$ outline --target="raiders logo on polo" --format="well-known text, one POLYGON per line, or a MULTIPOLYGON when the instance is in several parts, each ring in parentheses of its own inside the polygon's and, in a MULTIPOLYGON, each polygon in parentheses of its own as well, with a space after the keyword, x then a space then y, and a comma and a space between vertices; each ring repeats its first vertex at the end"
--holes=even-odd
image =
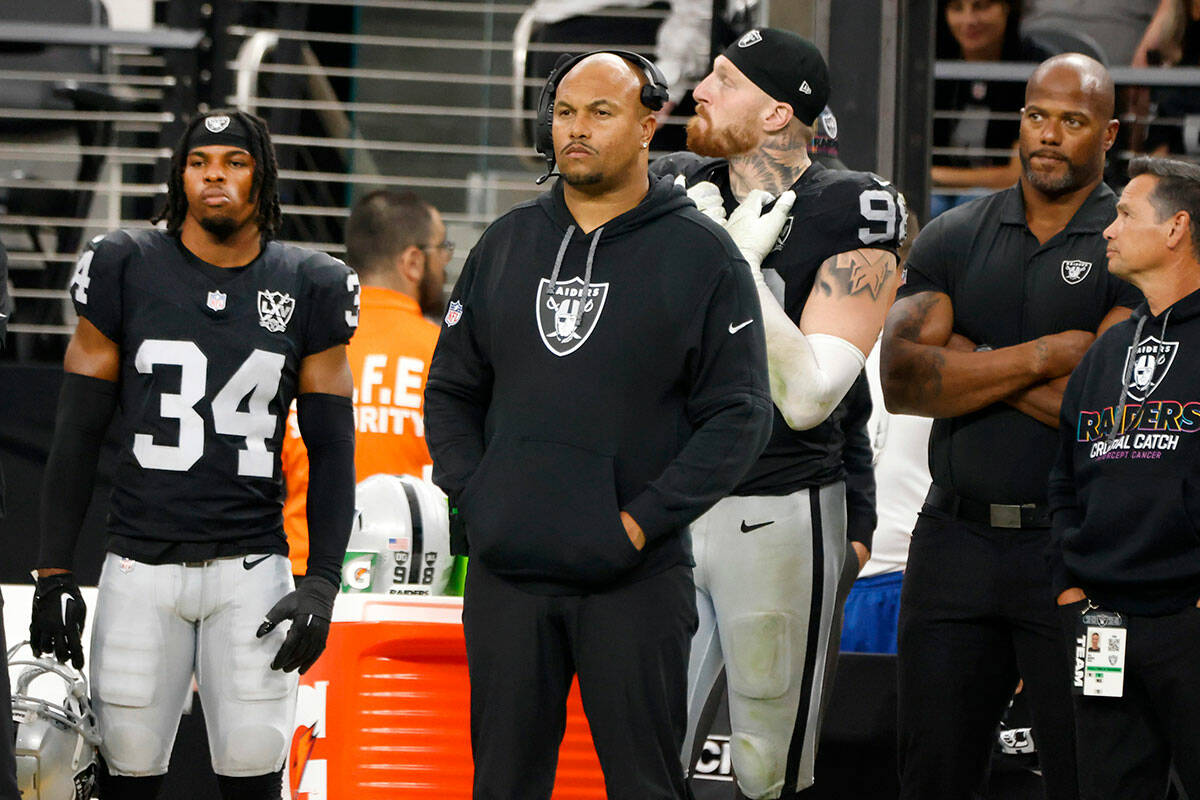
POLYGON ((1090 271, 1092 263, 1080 260, 1063 260, 1061 267, 1061 275, 1064 281, 1071 286, 1079 283, 1086 278, 1090 271))
POLYGON ((751 30, 746 33, 738 40, 737 45, 740 48, 745 48, 761 42, 763 38, 759 30, 751 30))
POLYGON ((215 115, 206 118, 204 123, 207 130, 212 133, 219 133, 227 129, 232 119, 227 115, 215 115))
POLYGON ((274 333, 280 333, 284 331, 292 316, 295 306, 295 300, 289 295, 285 293, 263 290, 258 290, 258 310, 261 326, 274 333))
POLYGON ((535 311, 540 335, 545 346, 555 355, 561 357, 571 354, 584 344, 594 330, 603 311, 609 287, 608 283, 590 284, 585 295, 585 286, 582 278, 576 277, 566 281, 559 281, 552 286, 548 278, 542 278, 538 284, 535 311))
POLYGON ((1153 336, 1149 336, 1137 344, 1136 348, 1127 349, 1127 362, 1132 365, 1129 373, 1126 377, 1127 395, 1136 401, 1145 401, 1157 387, 1170 369, 1179 347, 1178 341, 1165 342, 1153 336))
POLYGON ((793 216, 789 215, 785 221, 775 244, 772 249, 772 253, 782 251, 792 229, 793 223, 793 216))

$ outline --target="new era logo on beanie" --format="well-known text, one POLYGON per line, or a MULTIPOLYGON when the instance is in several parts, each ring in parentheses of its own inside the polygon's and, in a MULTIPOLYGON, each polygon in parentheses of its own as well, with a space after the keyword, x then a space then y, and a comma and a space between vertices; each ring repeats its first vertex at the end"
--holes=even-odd
POLYGON ((774 99, 791 106, 796 117, 807 125, 812 125, 826 105, 829 93, 829 78, 827 65, 819 50, 809 41, 791 32, 772 28, 757 28, 746 33, 733 45, 726 49, 723 55, 748 78, 774 99))

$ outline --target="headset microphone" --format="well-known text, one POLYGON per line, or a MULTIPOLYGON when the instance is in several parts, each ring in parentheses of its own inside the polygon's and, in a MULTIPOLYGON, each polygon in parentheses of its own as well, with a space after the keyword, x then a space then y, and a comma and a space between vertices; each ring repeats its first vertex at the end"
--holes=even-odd
POLYGON ((661 110, 669 98, 669 90, 665 77, 655 64, 643 56, 630 51, 601 49, 578 55, 564 54, 559 56, 542 89, 537 103, 534 139, 535 149, 546 161, 546 173, 535 181, 539 186, 551 177, 560 175, 555 170, 556 159, 552 132, 554 103, 558 86, 564 76, 578 63, 589 56, 600 53, 607 53, 619 56, 642 69, 648 81, 641 89, 640 99, 643 105, 653 111, 661 110))

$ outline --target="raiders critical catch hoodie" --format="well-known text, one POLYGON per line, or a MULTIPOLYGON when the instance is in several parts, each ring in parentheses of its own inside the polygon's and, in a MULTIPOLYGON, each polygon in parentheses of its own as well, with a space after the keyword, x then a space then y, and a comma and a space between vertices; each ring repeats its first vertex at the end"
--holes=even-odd
POLYGON ((585 235, 565 205, 561 183, 493 222, 472 250, 452 296, 430 369, 425 396, 426 435, 434 463, 434 480, 451 498, 466 529, 470 555, 497 574, 534 592, 569 595, 636 580, 691 561, 688 524, 731 490, 762 451, 769 436, 772 417, 761 312, 749 270, 724 230, 702 215, 669 178, 655 182, 638 206, 585 235), (648 542, 640 553, 628 539, 618 513, 626 511, 642 526, 648 542))
POLYGON ((1059 458, 1050 476, 1049 497, 1054 525, 1048 555, 1056 594, 1078 585, 1096 604, 1122 612, 1151 616, 1172 613, 1195 604, 1200 596, 1200 292, 1194 292, 1154 317, 1143 303, 1128 320, 1112 327, 1091 347, 1071 376, 1061 405, 1059 458))

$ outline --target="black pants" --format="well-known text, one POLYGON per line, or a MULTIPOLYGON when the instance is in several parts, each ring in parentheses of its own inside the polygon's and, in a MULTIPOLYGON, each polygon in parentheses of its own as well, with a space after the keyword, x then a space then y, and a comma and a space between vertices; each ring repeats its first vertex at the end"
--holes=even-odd
POLYGON ((471 688, 471 724, 475 800, 542 800, 550 797, 555 778, 558 750, 565 729, 566 701, 573 675, 578 674, 582 700, 611 800, 681 800, 689 797, 680 756, 686 722, 687 657, 697 618, 691 567, 680 566, 621 588, 577 596, 532 595, 489 573, 476 559, 471 561, 466 580, 463 617, 471 688))
POLYGON ((1192 607, 1178 613, 1160 617, 1129 616, 1123 697, 1119 698, 1075 697, 1080 796, 1084 800, 1161 800, 1165 795, 1172 758, 1181 784, 1189 797, 1200 799, 1200 609, 1192 607))
MULTIPOLYGON (((17 787, 14 754, 14 730, 12 718, 11 692, 8 672, 7 668, 0 672, 0 710, 4 711, 0 715, 0 800, 18 800, 22 797, 17 787)), ((0 619, 0 653, 7 653, 7 646, 2 621, 0 619)), ((0 597, 0 616, 2 616, 4 598, 0 597)))
POLYGON ((902 798, 917 800, 959 800, 974 797, 985 780, 1000 718, 1021 678, 1034 711, 1033 730, 1049 800, 1073 800, 1077 796, 1068 639, 1057 612, 1043 555, 1048 531, 1037 529, 1001 529, 954 519, 926 506, 915 525, 901 598, 898 659, 899 697, 899 763, 902 798))

